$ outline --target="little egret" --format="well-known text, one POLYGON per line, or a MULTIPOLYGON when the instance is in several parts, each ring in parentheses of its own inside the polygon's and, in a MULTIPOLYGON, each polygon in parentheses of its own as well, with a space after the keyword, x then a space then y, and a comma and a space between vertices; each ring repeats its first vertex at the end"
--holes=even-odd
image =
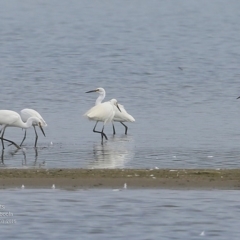
MULTIPOLYGON (((40 120, 41 126, 42 127, 46 127, 47 125, 47 124, 40 114, 36 111, 32 109, 26 109, 28 108, 21 110, 21 118, 23 122, 27 122, 27 120, 31 117, 36 117, 40 120)), ((36 122, 33 122, 32 125, 34 128, 36 138, 35 139, 35 145, 34 145, 36 148, 38 137, 37 132, 35 127, 40 125, 36 122)), ((20 145, 21 147, 23 143, 26 138, 26 133, 27 129, 25 129, 25 133, 22 141, 20 145)), ((45 137, 45 134, 44 135, 45 137)))
POLYGON ((36 117, 30 117, 25 124, 21 119, 20 115, 17 112, 9 110, 0 110, 0 125, 4 126, 1 128, 0 133, 2 132, 0 139, 1 139, 3 149, 4 149, 4 145, 3 140, 10 142, 16 146, 18 148, 20 148, 17 144, 12 141, 8 140, 3 138, 5 131, 7 127, 17 127, 26 129, 32 126, 33 122, 37 122, 40 128, 44 135, 45 137, 45 134, 42 128, 40 119, 36 117))
MULTIPOLYGON (((127 134, 128 127, 122 122, 135 122, 135 119, 129 114, 128 114, 123 105, 120 104, 118 105, 121 111, 122 112, 116 111, 115 110, 115 115, 112 121, 119 122, 125 127, 125 132, 126 136, 127 134)), ((97 89, 86 92, 87 93, 95 92, 99 93, 99 96, 96 101, 95 104, 96 105, 100 104, 103 100, 105 98, 106 94, 105 90, 102 88, 97 88, 97 89)), ((113 132, 114 136, 116 134, 115 129, 113 122, 112 123, 113 128, 113 132)))
POLYGON ((108 139, 104 132, 103 132, 105 124, 113 121, 113 118, 115 114, 116 109, 120 111, 121 111, 118 106, 117 100, 116 99, 112 99, 112 100, 96 105, 86 112, 84 115, 86 117, 90 120, 96 121, 96 123, 93 129, 93 132, 101 133, 102 141, 103 144, 103 135, 107 141, 107 139, 108 139), (95 130, 96 126, 99 121, 103 122, 103 127, 101 132, 95 130), (116 106, 116 108, 113 107, 116 106))

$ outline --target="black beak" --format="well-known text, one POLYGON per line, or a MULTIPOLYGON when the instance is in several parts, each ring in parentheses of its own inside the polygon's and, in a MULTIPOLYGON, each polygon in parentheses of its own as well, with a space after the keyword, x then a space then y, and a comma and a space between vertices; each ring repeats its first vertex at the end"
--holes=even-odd
POLYGON ((240 97, 240 96, 237 98, 238 100, 240 97))
POLYGON ((85 92, 86 93, 97 92, 97 90, 93 90, 85 92))
POLYGON ((120 112, 122 111, 120 109, 117 103, 116 105, 117 107, 120 112))
POLYGON ((42 127, 40 122, 39 121, 39 126, 44 136, 46 137, 42 127))

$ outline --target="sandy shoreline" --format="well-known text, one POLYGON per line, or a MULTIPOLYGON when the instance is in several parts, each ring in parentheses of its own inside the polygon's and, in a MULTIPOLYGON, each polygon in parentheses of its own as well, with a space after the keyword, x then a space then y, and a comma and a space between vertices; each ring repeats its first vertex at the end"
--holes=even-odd
POLYGON ((27 188, 50 188, 55 183, 56 188, 65 189, 76 189, 99 188, 123 188, 123 186, 126 182, 128 188, 134 189, 145 188, 179 189, 224 189, 228 190, 235 189, 240 189, 240 169, 221 169, 217 170, 207 169, 178 169, 174 170, 166 169, 96 169, 0 169, 0 189, 11 188, 19 188, 23 185, 27 188))

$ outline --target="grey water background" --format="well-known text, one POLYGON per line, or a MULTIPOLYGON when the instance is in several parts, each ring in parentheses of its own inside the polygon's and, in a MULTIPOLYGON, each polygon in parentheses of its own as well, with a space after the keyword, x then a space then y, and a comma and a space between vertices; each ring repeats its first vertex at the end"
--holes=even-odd
MULTIPOLYGON (((19 112, 24 108, 33 108, 40 112, 49 125, 45 130, 47 137, 43 137, 39 131, 38 149, 34 150, 34 130, 29 128, 24 150, 16 151, 11 145, 2 154, 1 168, 10 168, 41 167, 48 168, 206 168, 236 168, 240 166, 240 130, 239 126, 240 112, 240 101, 235 99, 240 95, 239 83, 240 35, 240 2, 236 0, 227 1, 219 0, 192 0, 178 1, 174 0, 88 1, 36 0, 0 1, 0 71, 1 109, 9 109, 19 112), (116 122, 117 135, 113 138, 111 125, 105 127, 109 140, 100 145, 100 136, 92 132, 94 123, 83 118, 83 114, 94 105, 97 94, 85 94, 85 92, 103 86, 107 93, 106 100, 116 98, 137 121, 129 125, 128 135, 124 136, 124 128, 116 122)), ((1 225, 1 239, 30 239, 36 238, 57 239, 125 239, 127 235, 132 239, 157 239, 162 236, 166 239, 239 239, 239 191, 206 191, 136 190, 117 191, 107 190, 87 190, 70 191, 55 189, 35 190, 25 189, 1 190, 1 205, 5 205, 5 210, 13 213, 17 223, 1 225)), ((24 132, 15 128, 7 128, 6 137, 20 143, 24 132)))
MULTIPOLYGON (((240 112, 240 101, 235 99, 240 95, 239 83, 240 35, 240 23, 239 1, 195 1, 190 0, 182 1, 82 1, 12 1, 1 1, 0 16, 0 61, 1 109, 9 109, 19 112, 24 108, 33 108, 40 112, 49 125, 45 130, 47 137, 43 137, 39 130, 38 151, 36 155, 33 148, 34 142, 34 134, 33 129, 28 130, 24 156, 22 151, 14 152, 14 146, 4 150, 2 167, 37 167, 45 165, 50 168, 68 167, 73 168, 147 168, 151 167, 168 168, 235 168, 240 166, 240 130, 239 126, 240 112), (125 136, 123 127, 119 123, 115 123, 117 134, 113 139, 111 124, 104 129, 110 140, 101 145, 99 135, 92 132, 94 123, 83 118, 83 114, 94 105, 97 94, 85 94, 85 92, 102 86, 107 92, 106 100, 116 98, 137 121, 133 123, 127 123, 129 135, 125 136)), ((19 129, 7 128, 6 137, 20 143, 24 132, 19 129)), ((103 125, 99 123, 98 129, 103 125)))
POLYGON ((37 190, 21 189, 4 190, 4 196, 1 189, 1 204, 5 207, 4 212, 10 212, 11 216, 3 219, 10 221, 15 220, 15 224, 1 224, 1 237, 4 239, 127 239, 216 239, 220 240, 231 239, 239 239, 239 226, 240 214, 239 191, 201 191, 161 190, 125 190, 121 191, 105 190, 84 190, 70 191, 54 189, 37 190))

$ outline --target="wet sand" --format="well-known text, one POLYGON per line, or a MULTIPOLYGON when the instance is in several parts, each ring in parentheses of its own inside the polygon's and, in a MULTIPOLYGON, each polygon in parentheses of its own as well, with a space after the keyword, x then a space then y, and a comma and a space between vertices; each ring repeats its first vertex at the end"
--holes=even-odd
POLYGON ((11 188, 19 188, 23 185, 27 188, 50 188, 55 183, 56 188, 65 189, 70 189, 105 188, 122 188, 126 182, 128 188, 151 188, 174 189, 240 189, 240 169, 221 169, 217 170, 203 169, 194 169, 188 170, 180 169, 176 170, 164 169, 86 169, 0 169, 0 189, 11 188))

